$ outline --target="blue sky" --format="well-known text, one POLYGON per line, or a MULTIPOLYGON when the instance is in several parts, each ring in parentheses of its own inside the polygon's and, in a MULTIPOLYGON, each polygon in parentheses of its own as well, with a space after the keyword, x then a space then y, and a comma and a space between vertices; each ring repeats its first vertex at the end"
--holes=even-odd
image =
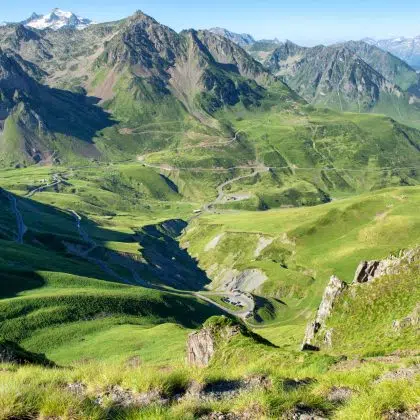
POLYGON ((24 19, 33 12, 44 13, 55 7, 69 10, 100 22, 126 17, 139 9, 152 16, 161 22, 177 30, 189 28, 208 28, 214 26, 225 27, 233 31, 250 33, 259 39, 277 37, 282 40, 286 38, 299 43, 309 45, 361 38, 368 36, 377 37, 412 36, 420 34, 420 0, 391 1, 387 0, 317 0, 256 0, 252 1, 246 0, 194 0, 71 0, 0 0, 2 4, 0 12, 0 21, 16 21, 24 19))

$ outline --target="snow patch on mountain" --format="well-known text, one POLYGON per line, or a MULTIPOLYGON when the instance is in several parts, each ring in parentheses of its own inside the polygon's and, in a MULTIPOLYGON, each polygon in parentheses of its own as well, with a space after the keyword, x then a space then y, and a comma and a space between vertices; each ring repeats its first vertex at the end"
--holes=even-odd
POLYGON ((34 13, 27 19, 21 23, 29 27, 40 30, 49 28, 53 30, 57 30, 63 28, 74 28, 80 30, 85 28, 90 25, 94 23, 90 19, 84 18, 73 13, 73 12, 66 11, 56 8, 49 13, 45 15, 39 15, 34 13))

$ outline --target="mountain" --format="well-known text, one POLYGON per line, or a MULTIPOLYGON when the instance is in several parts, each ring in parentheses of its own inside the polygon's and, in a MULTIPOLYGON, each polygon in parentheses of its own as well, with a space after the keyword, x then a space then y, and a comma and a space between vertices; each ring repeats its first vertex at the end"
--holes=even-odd
POLYGON ((66 11, 56 8, 49 13, 45 15, 41 15, 34 13, 28 18, 21 22, 23 24, 29 27, 42 30, 48 28, 53 30, 57 30, 63 28, 71 28, 80 30, 85 28, 93 23, 91 20, 74 14, 73 12, 66 11))
POLYGON ((416 71, 405 62, 394 55, 390 53, 386 52, 379 48, 362 41, 350 41, 340 44, 351 50, 373 68, 381 74, 388 80, 397 85, 404 90, 415 94, 419 94, 420 78, 416 71))
POLYGON ((265 60, 264 64, 275 74, 282 77, 289 86, 296 91, 310 103, 319 104, 343 111, 368 112, 385 113, 399 119, 407 121, 418 121, 417 115, 418 109, 419 78, 413 69, 397 58, 375 47, 362 43, 351 42, 329 46, 302 47, 288 41, 279 47, 265 60))
POLYGON ((91 141, 95 132, 112 124, 107 114, 101 109, 90 103, 85 96, 67 91, 50 88, 35 80, 41 78, 44 74, 42 70, 32 63, 26 61, 10 50, 0 50, 0 162, 4 164, 21 165, 49 161, 54 162, 55 155, 57 163, 64 150, 72 150, 87 157, 97 157, 99 153, 91 141))
POLYGON ((242 34, 234 33, 226 29, 222 28, 212 28, 208 31, 224 37, 235 43, 243 48, 255 59, 262 62, 267 58, 268 54, 274 51, 281 43, 277 38, 271 40, 267 39, 259 40, 255 40, 251 35, 247 34, 242 34))
POLYGON ((363 40, 365 42, 369 44, 374 45, 380 48, 393 54, 401 59, 405 61, 411 66, 416 69, 420 69, 420 36, 417 36, 413 38, 407 38, 403 37, 379 40, 371 38, 367 38, 363 40))
POLYGON ((222 36, 226 38, 244 48, 245 47, 253 44, 256 42, 254 38, 249 34, 244 33, 242 34, 235 33, 223 28, 216 27, 214 28, 209 29, 209 32, 222 36))
POLYGON ((273 40, 259 40, 254 43, 246 48, 247 52, 254 58, 259 61, 263 63, 267 58, 271 54, 272 54, 275 49, 280 47, 279 46, 283 44, 277 38, 273 40))
MULTIPOLYGON (((135 149, 139 153, 150 148, 159 150, 167 143, 168 135, 157 130, 153 140, 140 141, 139 136, 136 132, 142 123, 169 121, 184 125, 194 131, 194 139, 203 129, 207 135, 229 136, 228 128, 221 123, 215 113, 225 107, 241 105, 246 107, 258 106, 267 95, 269 89, 279 89, 291 99, 297 97, 293 92, 236 44, 223 37, 207 31, 188 30, 178 33, 139 11, 131 17, 116 23, 92 25, 82 31, 41 31, 21 25, 10 25, 0 28, 0 44, 12 50, 24 60, 36 64, 42 72, 36 80, 57 89, 70 91, 89 101, 96 101, 111 114, 122 127, 95 137, 91 131, 87 129, 85 136, 89 135, 89 144, 107 142, 101 148, 108 156, 123 153, 132 154, 135 149), (129 143, 127 137, 133 139, 129 143)), ((182 137, 181 132, 172 140, 177 143, 182 137)))

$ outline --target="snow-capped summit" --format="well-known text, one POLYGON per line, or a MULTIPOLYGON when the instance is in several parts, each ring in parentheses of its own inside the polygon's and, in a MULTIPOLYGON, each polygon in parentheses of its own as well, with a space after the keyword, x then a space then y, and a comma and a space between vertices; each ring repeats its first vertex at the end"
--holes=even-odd
POLYGON ((44 29, 49 28, 55 30, 66 27, 67 28, 83 29, 93 23, 91 20, 78 16, 71 12, 55 8, 49 13, 45 15, 40 15, 33 13, 29 18, 22 22, 25 25, 37 29, 44 29))
POLYGON ((410 65, 416 69, 420 69, 420 35, 412 38, 407 38, 402 36, 395 38, 378 40, 371 38, 365 38, 363 41, 376 46, 395 55, 405 61, 410 65))

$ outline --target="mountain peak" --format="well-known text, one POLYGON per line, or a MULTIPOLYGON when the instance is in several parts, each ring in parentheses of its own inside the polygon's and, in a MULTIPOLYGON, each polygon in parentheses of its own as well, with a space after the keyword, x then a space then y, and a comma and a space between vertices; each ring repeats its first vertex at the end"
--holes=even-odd
POLYGON ((209 32, 222 36, 234 42, 240 46, 243 47, 254 44, 255 40, 250 34, 242 33, 241 34, 232 32, 224 28, 216 27, 209 29, 209 32))
POLYGON ((42 30, 48 28, 53 30, 57 30, 63 28, 83 29, 93 23, 90 19, 84 18, 77 15, 70 11, 65 11, 59 8, 54 8, 51 12, 45 15, 40 15, 34 12, 29 18, 21 22, 23 24, 29 27, 42 30))

